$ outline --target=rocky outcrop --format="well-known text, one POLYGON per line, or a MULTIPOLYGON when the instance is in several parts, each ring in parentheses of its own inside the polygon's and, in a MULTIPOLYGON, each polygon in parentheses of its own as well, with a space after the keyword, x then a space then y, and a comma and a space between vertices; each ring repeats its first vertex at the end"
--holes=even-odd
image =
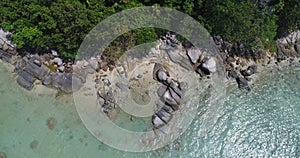
POLYGON ((278 49, 277 56, 279 59, 283 59, 287 57, 300 57, 300 30, 293 32, 289 34, 285 37, 283 37, 279 39, 277 39, 277 47, 278 49))
POLYGON ((164 66, 158 63, 156 63, 153 70, 153 78, 162 84, 159 88, 157 92, 158 95, 160 96, 162 105, 160 105, 160 107, 155 113, 152 117, 152 124, 154 128, 160 128, 164 126, 169 123, 169 121, 173 118, 172 113, 178 110, 181 103, 181 101, 184 91, 180 88, 185 86, 182 84, 181 86, 176 83, 172 78, 170 78, 169 74, 165 68, 164 70, 164 66))
POLYGON ((12 61, 12 56, 16 54, 17 54, 17 50, 16 52, 17 47, 13 42, 11 37, 11 33, 3 30, 4 29, 0 28, 0 59, 2 59, 10 63, 12 63, 15 61, 12 61))
MULTIPOLYGON (((47 61, 43 61, 42 57, 38 55, 33 55, 29 56, 25 56, 16 64, 16 68, 19 73, 19 75, 17 79, 17 83, 24 88, 28 90, 31 90, 34 86, 35 79, 36 80, 40 80, 44 85, 48 86, 52 86, 66 93, 72 93, 72 92, 77 90, 81 87, 83 83, 81 79, 75 75, 69 72, 62 72, 50 70, 48 66, 44 64, 47 61)), ((55 62, 57 64, 63 64, 59 62, 57 62, 59 63, 55 62)))
POLYGON ((212 57, 210 57, 210 58, 206 60, 202 63, 201 68, 205 73, 205 74, 209 74, 213 73, 217 71, 216 64, 216 62, 214 58, 212 57))
POLYGON ((30 59, 26 59, 22 60, 26 63, 21 63, 24 64, 24 68, 19 72, 19 77, 18 75, 17 81, 21 86, 29 90, 31 90, 33 87, 34 82, 36 79, 43 80, 44 80, 45 76, 49 73, 49 69, 44 65, 39 64, 41 63, 39 56, 35 56, 30 59), (27 64, 26 62, 27 60, 27 64))

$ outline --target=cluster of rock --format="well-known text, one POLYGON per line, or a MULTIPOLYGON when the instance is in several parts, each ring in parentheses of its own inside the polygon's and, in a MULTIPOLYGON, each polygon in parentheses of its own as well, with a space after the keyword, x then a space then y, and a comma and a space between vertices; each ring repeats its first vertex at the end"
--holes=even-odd
POLYGON ((169 123, 169 121, 173 118, 172 113, 178 110, 181 103, 184 92, 186 87, 185 88, 186 83, 178 83, 174 80, 170 78, 169 74, 165 68, 164 70, 164 66, 158 63, 156 63, 154 67, 153 73, 153 77, 154 79, 162 84, 158 90, 157 92, 162 104, 158 106, 159 108, 152 117, 152 124, 154 128, 160 128, 164 126, 169 123))
POLYGON ((278 46, 277 56, 279 59, 283 59, 287 57, 300 57, 300 29, 299 31, 293 32, 288 35, 285 37, 278 39, 277 40, 277 48, 278 46))
POLYGON ((63 62, 63 60, 57 56, 57 54, 54 50, 52 54, 36 55, 38 54, 32 55, 26 55, 16 62, 15 66, 17 71, 19 75, 17 79, 17 83, 26 89, 31 90, 34 86, 37 80, 41 83, 46 86, 54 87, 66 93, 71 93, 75 91, 79 90, 86 81, 86 77, 88 73, 92 74, 100 68, 108 70, 107 62, 103 61, 103 57, 99 57, 99 60, 95 58, 92 58, 88 60, 83 59, 78 61, 74 64, 71 62, 63 62))
MULTIPOLYGON (((217 70, 218 64, 215 57, 210 54, 208 49, 207 51, 206 49, 201 50, 198 48, 193 46, 189 47, 185 47, 176 39, 175 35, 173 35, 169 33, 166 34, 166 35, 161 38, 160 49, 166 51, 171 61, 187 69, 188 70, 195 71, 198 73, 202 76, 210 75, 211 74, 216 72, 217 70)), ((216 55, 218 54, 213 54, 216 55)))
MULTIPOLYGON (((100 89, 98 92, 98 96, 103 99, 103 104, 101 106, 101 111, 105 113, 110 119, 113 119, 115 117, 116 113, 116 105, 114 101, 113 95, 111 90, 110 89, 106 92, 102 92, 100 89)), ((110 85, 105 85, 108 86, 110 85)))
POLYGON ((252 80, 251 76, 257 72, 257 62, 263 62, 264 59, 268 57, 267 53, 263 51, 257 51, 245 49, 243 44, 235 42, 229 42, 224 40, 219 36, 214 36, 213 38, 219 50, 224 63, 227 77, 235 79, 237 83, 239 88, 244 89, 250 90, 251 83, 253 83, 252 80))
POLYGON ((14 43, 13 45, 12 38, 12 34, 9 32, 4 31, 1 27, 0 29, 0 59, 4 59, 6 61, 10 63, 12 63, 11 59, 13 55, 16 55, 17 53, 16 48, 17 50, 17 47, 14 43))

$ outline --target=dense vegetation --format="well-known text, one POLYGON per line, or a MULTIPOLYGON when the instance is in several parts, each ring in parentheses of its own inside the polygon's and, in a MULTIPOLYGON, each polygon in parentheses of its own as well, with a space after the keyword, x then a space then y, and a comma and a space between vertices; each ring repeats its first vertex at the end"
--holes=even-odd
MULTIPOLYGON (((188 14, 197 20, 207 28, 210 33, 221 36, 230 41, 235 41, 244 43, 250 48, 255 48, 274 49, 274 40, 277 36, 281 36, 285 33, 292 30, 299 29, 300 25, 300 4, 299 0, 204 0, 185 0, 181 1, 173 0, 121 0, 117 1, 113 0, 0 0, 0 7, 1 12, 0 17, 1 21, 0 26, 7 30, 14 32, 13 37, 15 43, 21 48, 45 48, 47 47, 58 50, 61 55, 67 57, 74 57, 83 39, 88 32, 102 20, 113 14, 125 9, 141 6, 160 6, 173 8, 188 14)), ((146 42, 155 41, 159 36, 162 31, 154 28, 145 28, 126 33, 121 36, 111 44, 112 48, 108 51, 110 55, 116 56, 114 53, 132 46, 146 42)))

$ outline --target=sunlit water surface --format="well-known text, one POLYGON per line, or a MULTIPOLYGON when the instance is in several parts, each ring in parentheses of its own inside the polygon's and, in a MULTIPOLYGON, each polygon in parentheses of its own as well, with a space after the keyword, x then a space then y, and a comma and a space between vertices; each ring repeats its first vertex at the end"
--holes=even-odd
MULTIPOLYGON (((120 151, 111 148, 100 142, 90 134, 81 121, 76 111, 72 97, 62 97, 56 100, 54 95, 41 95, 33 94, 19 87, 16 82, 11 72, 0 62, 0 152, 5 153, 7 158, 114 158, 144 158, 169 157, 167 158, 211 157, 300 157, 300 72, 299 68, 292 68, 284 69, 280 72, 276 71, 263 75, 251 93, 235 90, 228 90, 224 100, 224 105, 221 105, 215 110, 204 107, 199 110, 199 116, 196 117, 189 128, 180 139, 166 147, 152 152, 142 153, 132 153, 120 151), (47 126, 47 118, 54 117, 57 121, 55 128, 51 131, 47 126), (205 123, 212 118, 211 116, 216 116, 215 123, 205 123), (32 149, 32 142, 37 142, 32 149)), ((120 119, 120 123, 126 126, 139 125, 139 123, 130 123, 130 119, 120 119)))

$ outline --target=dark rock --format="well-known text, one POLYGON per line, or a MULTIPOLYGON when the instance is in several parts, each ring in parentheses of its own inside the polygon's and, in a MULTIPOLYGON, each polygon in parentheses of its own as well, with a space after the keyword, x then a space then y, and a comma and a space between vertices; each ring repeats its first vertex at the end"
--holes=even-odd
POLYGON ((182 103, 181 102, 181 95, 177 94, 172 88, 168 88, 169 93, 170 91, 171 96, 176 102, 178 104, 182 103))
POLYGON ((152 124, 154 128, 160 128, 164 126, 165 124, 163 120, 161 120, 156 114, 152 116, 152 124))
POLYGON ((109 102, 105 100, 105 101, 101 108, 102 111, 107 114, 112 110, 112 108, 109 102))
POLYGON ((169 90, 168 90, 164 93, 163 97, 163 101, 168 104, 172 106, 176 106, 174 107, 179 106, 178 102, 173 98, 169 90))
POLYGON ((31 83, 32 84, 35 80, 34 76, 31 75, 33 74, 28 73, 28 72, 23 70, 23 71, 20 72, 19 75, 20 76, 26 80, 27 81, 31 83))
POLYGON ((167 112, 169 113, 173 112, 173 110, 170 106, 166 105, 162 106, 161 110, 162 109, 167 112))
POLYGON ((241 74, 244 76, 250 76, 254 73, 250 70, 241 70, 241 74))
POLYGON ((166 125, 172 118, 172 114, 171 114, 167 112, 163 109, 162 109, 157 112, 156 113, 156 114, 166 125))
POLYGON ((44 85, 50 85, 52 81, 51 76, 52 75, 47 75, 42 82, 44 85))
POLYGON ((30 60, 27 64, 23 70, 28 72, 32 74, 32 75, 40 80, 43 80, 45 76, 49 73, 50 69, 43 65, 42 64, 40 68, 38 65, 34 64, 32 60, 30 60))
POLYGON ((98 92, 98 96, 105 100, 107 100, 106 97, 106 93, 102 92, 99 90, 98 92))
MULTIPOLYGON (((182 97, 183 93, 179 87, 180 86, 177 86, 173 81, 172 83, 171 81, 170 86, 169 88, 173 90, 180 98, 182 97)), ((183 86, 182 84, 181 86, 183 86)))
POLYGON ((241 73, 243 76, 250 76, 257 72, 257 66, 256 65, 252 65, 248 67, 247 70, 242 70, 241 73))
POLYGON ((248 82, 245 78, 241 77, 239 77, 235 80, 237 80, 238 86, 240 89, 248 87, 248 82))
POLYGON ((231 70, 228 72, 228 76, 233 78, 237 78, 238 76, 237 72, 235 70, 231 70))
POLYGON ((258 72, 257 71, 257 66, 256 65, 252 65, 248 67, 248 70, 250 70, 254 73, 258 72))
POLYGON ((21 76, 18 76, 17 81, 18 84, 22 87, 28 90, 31 90, 33 88, 33 84, 26 80, 21 76))

